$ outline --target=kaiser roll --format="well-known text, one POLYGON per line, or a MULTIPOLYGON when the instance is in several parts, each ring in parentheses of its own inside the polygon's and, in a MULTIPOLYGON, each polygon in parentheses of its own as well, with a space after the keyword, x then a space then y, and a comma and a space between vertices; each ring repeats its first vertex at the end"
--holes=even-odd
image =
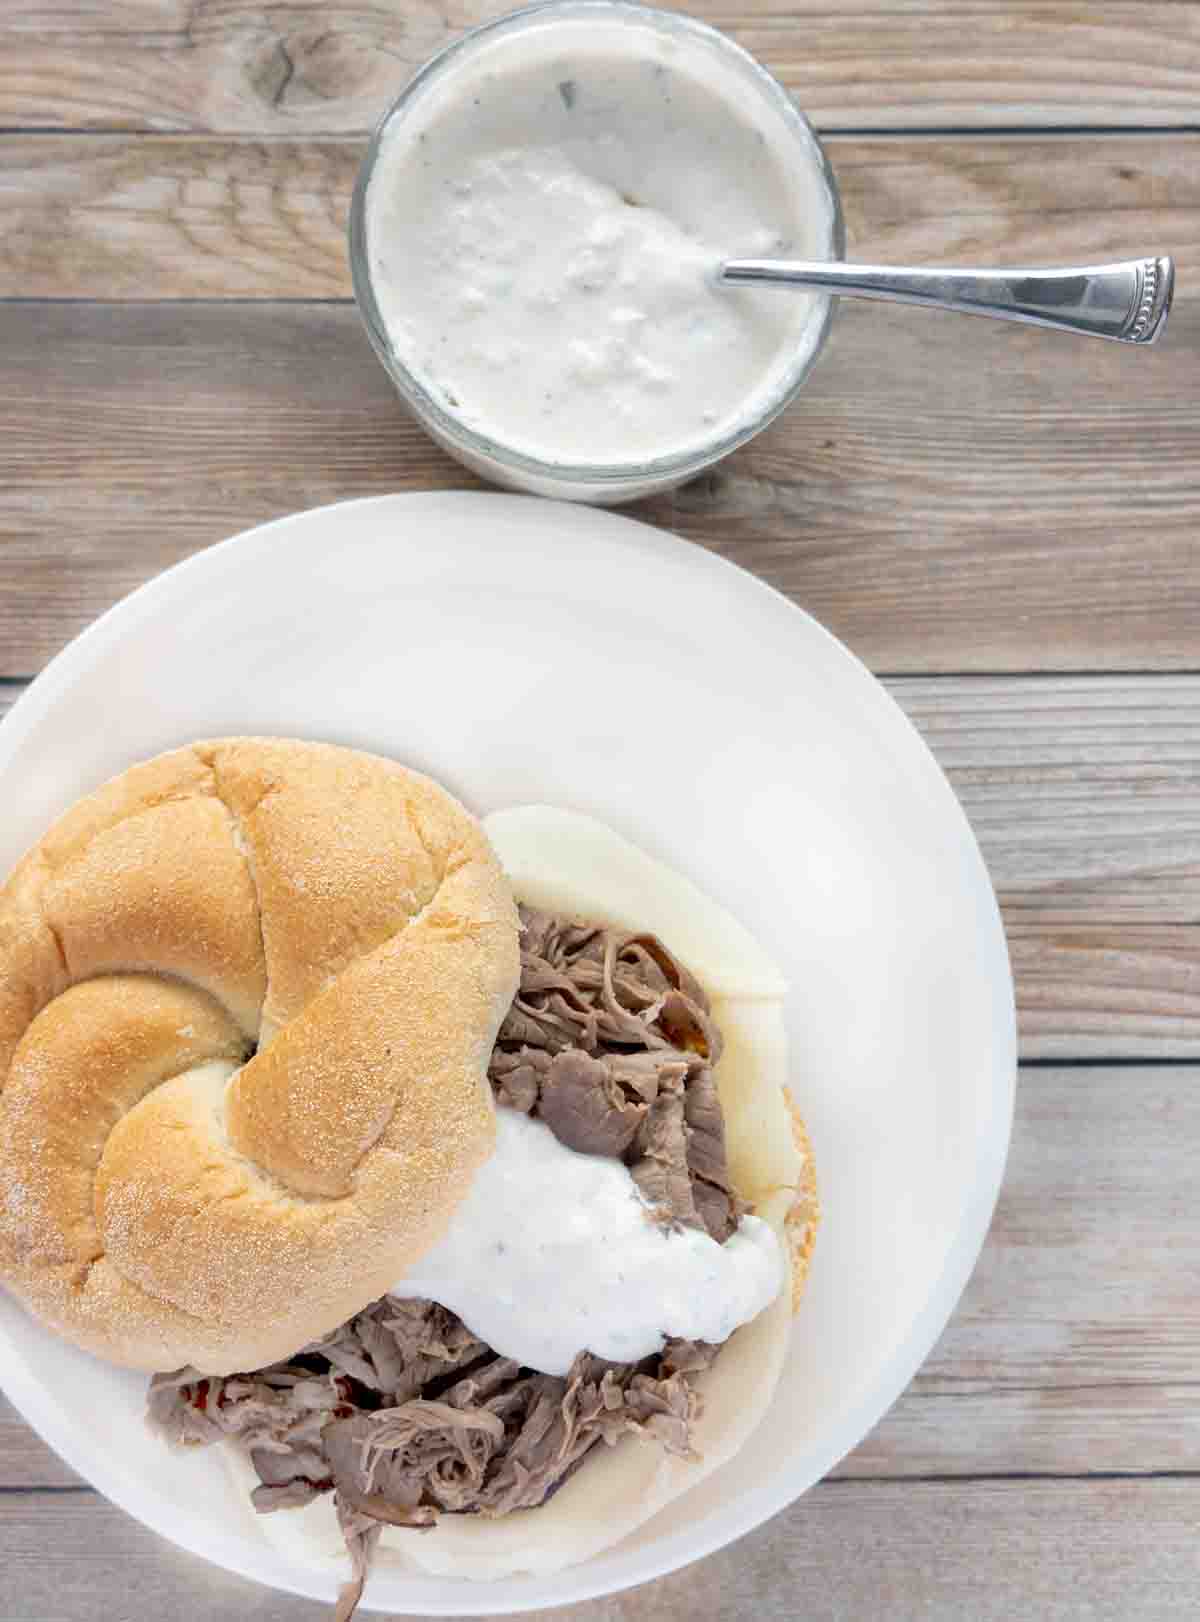
POLYGON ((198 743, 134 767, 72 808, 22 861, 0 894, 0 1276, 40 1319, 81 1346, 129 1367, 234 1372, 286 1358, 378 1297, 439 1237, 494 1140, 494 1112, 485 1072, 498 1027, 519 982, 518 921, 505 877, 479 824, 437 784, 388 760, 324 744, 249 738, 198 743))

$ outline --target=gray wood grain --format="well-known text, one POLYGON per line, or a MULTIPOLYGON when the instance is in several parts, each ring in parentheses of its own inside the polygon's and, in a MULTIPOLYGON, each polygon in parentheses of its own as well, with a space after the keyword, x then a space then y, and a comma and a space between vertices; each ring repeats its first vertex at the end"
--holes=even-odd
POLYGON ((81 1480, 52 1449, 33 1432, 8 1400, 0 1393, 0 1564, 5 1551, 6 1495, 14 1490, 83 1487, 81 1480))
MULTIPOLYGON (((1149 1473, 1178 1471, 1196 1474, 1200 1469, 1200 1380, 1171 1384, 1123 1378, 1119 1356, 1114 1356, 1111 1381, 986 1389, 982 1381, 966 1381, 962 1389, 930 1389, 937 1381, 919 1379, 888 1416, 835 1473, 839 1478, 868 1479, 937 1476, 971 1478, 1019 1475, 1091 1477, 1095 1472, 1149 1473)), ((1070 1379, 1072 1369, 1064 1360, 1055 1372, 1070 1379)))
MULTIPOLYGON (((352 292, 344 235, 349 199, 365 143, 361 137, 278 138, 125 135, 12 135, 0 142, 0 297, 143 299, 211 297, 348 298, 352 292)), ((1169 247, 1185 289, 1200 266, 1200 136, 1169 135, 829 139, 828 150, 840 183, 851 253, 862 259, 901 263, 1084 263, 1169 247)))
MULTIPOLYGON (((1194 1354, 1200 1339, 1200 1260, 1195 1243, 1195 1145, 1200 1139, 1200 1066, 1098 1067, 1022 1070, 1010 1160, 991 1235, 956 1314, 905 1397, 835 1473, 839 1477, 981 1476, 1018 1472, 1085 1475, 1114 1471, 1200 1471, 1200 1388, 1194 1354)), ((76 1479, 9 1411, 0 1406, 0 1485, 53 1486, 76 1479)))
MULTIPOLYGON (((854 1622, 879 1614, 894 1622, 1007 1622, 1016 1616, 1046 1622, 1171 1622, 1194 1617, 1200 1602, 1200 1573, 1195 1534, 1199 1485, 1193 1480, 1158 1479, 1093 1482, 1004 1482, 823 1485, 746 1538, 688 1569, 624 1595, 537 1613, 548 1622, 725 1622, 743 1618, 763 1622, 854 1622)), ((6 1622, 91 1622, 98 1616, 128 1619, 181 1615, 191 1622, 328 1622, 327 1607, 253 1586, 177 1551, 92 1494, 31 1495, 4 1504, 6 1622)))
POLYGON ((1195 678, 1065 677, 892 680, 890 689, 922 733, 962 801, 982 847, 1003 911, 1016 983, 1022 1052, 1025 1057, 1200 1055, 1200 687, 1195 678))
MULTIPOLYGON (((405 0, 311 0, 305 5, 263 6, 248 0, 55 0, 6 0, 0 37, 0 125, 215 130, 271 134, 366 131, 418 65, 464 27, 510 8, 505 0, 462 0, 449 10, 405 0)), ((1106 3, 1082 6, 1066 0, 859 0, 832 8, 818 0, 760 0, 734 5, 692 0, 689 10, 731 33, 775 71, 819 124, 845 128, 1011 127, 1017 125, 1165 125, 1197 123, 1200 26, 1192 3, 1106 3)))
POLYGON ((1200 1069, 1194 1066, 1128 1066, 1023 1069, 1018 1086, 1018 1127, 989 1240, 961 1306, 921 1372, 923 1391, 954 1394, 980 1384, 1013 1392, 1027 1388, 1151 1384, 1197 1386, 1196 1346, 1200 1335, 1200 1251, 1197 1247, 1192 1150, 1200 1130, 1200 1069))
POLYGON ((1200 919, 1200 680, 1187 677, 1035 677, 889 679, 886 685, 917 727, 962 797, 988 860, 989 869, 1016 922, 1029 911, 1061 925, 1124 921, 1186 924, 1200 919), (1152 846, 1157 847, 1153 864, 1142 866, 1152 846), (1155 891, 1148 901, 1141 887, 1155 891))
MULTIPOLYGON (((1195 543, 1200 514, 1200 395, 1193 386, 1200 343, 1200 303, 1183 297, 1166 345, 1148 353, 988 322, 868 305, 842 311, 827 355, 799 400, 773 427, 718 469, 633 511, 741 562, 804 605, 876 668, 898 673, 1048 669, 1196 669, 1200 664, 1200 614, 1195 543), (1150 476, 1139 422, 1155 423, 1150 476)), ((169 563, 257 521, 311 505, 384 490, 471 486, 472 482, 403 413, 350 307, 274 304, 112 305, 0 303, 0 675, 28 675, 103 607, 169 563)))

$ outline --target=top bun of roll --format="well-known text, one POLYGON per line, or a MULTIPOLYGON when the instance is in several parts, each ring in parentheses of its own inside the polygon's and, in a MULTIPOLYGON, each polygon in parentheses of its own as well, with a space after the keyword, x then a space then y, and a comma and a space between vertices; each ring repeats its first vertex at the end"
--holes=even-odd
POLYGON ((74 1342, 116 1363, 153 1370, 190 1364, 212 1374, 266 1366, 331 1330, 386 1291, 440 1236, 494 1139, 494 1113, 485 1068, 519 978, 518 925, 510 888, 479 824, 435 782, 378 757, 321 744, 250 738, 199 743, 134 767, 73 807, 25 858, 0 893, 0 1277, 43 1321, 74 1342))

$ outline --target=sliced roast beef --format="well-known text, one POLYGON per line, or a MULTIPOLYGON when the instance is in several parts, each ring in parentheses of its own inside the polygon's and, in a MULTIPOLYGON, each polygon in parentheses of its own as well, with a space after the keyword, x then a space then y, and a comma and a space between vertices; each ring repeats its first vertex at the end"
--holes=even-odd
POLYGON ((541 1082, 539 1116, 564 1145, 581 1153, 618 1158, 629 1148, 646 1113, 647 1105, 629 1098, 604 1062, 573 1048, 556 1054, 541 1082))
POLYGON ((744 1210, 728 1182, 723 1123, 712 1068, 720 1054, 721 1040, 700 984, 655 937, 582 924, 521 908, 521 981, 517 997, 501 1029, 488 1071, 498 1102, 544 1120, 562 1143, 577 1151, 622 1158, 664 1222, 704 1228, 721 1243, 733 1232, 744 1210))
POLYGON ((553 1061, 551 1054, 542 1049, 523 1046, 509 1053, 498 1048, 492 1054, 489 1073, 497 1104, 528 1114, 538 1106, 542 1083, 553 1061))
POLYGON ((687 1155, 694 1199, 703 1224, 710 1234, 722 1241, 735 1230, 745 1210, 745 1203, 738 1198, 729 1179, 726 1151, 724 1120, 714 1078, 709 1070, 703 1070, 691 1079, 684 1094, 684 1114, 687 1131, 687 1155))
POLYGON ((171 1447, 205 1445, 220 1440, 230 1433, 219 1422, 217 1416, 208 1412, 208 1402, 211 1386, 222 1384, 203 1378, 194 1368, 184 1368, 173 1372, 155 1374, 150 1381, 147 1398, 147 1422, 171 1447))
POLYGON ((664 1218, 688 1226, 699 1226, 688 1163, 683 1082, 676 1075, 665 1079, 641 1126, 636 1142, 631 1174, 645 1198, 664 1218))
MULTIPOLYGON (((264 1513, 304 1507, 329 1491, 332 1485, 332 1479, 327 1472, 316 1479, 300 1473, 293 1478, 275 1485, 261 1484, 251 1491, 251 1502, 257 1512, 264 1513)), ((251 1455, 258 1470, 260 1455, 251 1455)))

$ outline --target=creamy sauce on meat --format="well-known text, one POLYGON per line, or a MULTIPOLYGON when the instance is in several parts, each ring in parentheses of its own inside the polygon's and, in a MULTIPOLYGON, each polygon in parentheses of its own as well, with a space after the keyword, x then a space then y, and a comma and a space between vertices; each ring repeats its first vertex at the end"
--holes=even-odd
POLYGON ((662 1227, 621 1162, 564 1148, 545 1125, 508 1108, 497 1111, 497 1145, 454 1214, 447 1234, 390 1293, 407 1298, 430 1298, 453 1310, 493 1350, 541 1372, 565 1376, 580 1350, 617 1362, 633 1362, 661 1351, 667 1337, 720 1343, 774 1300, 783 1282, 779 1242, 769 1224, 747 1215, 723 1246, 698 1229, 662 1227))
POLYGON ((710 48, 619 18, 532 27, 517 38, 496 40, 416 101, 383 142, 366 204, 367 256, 372 285, 390 343, 445 411, 482 434, 544 462, 605 465, 680 453, 730 432, 780 391, 823 304, 807 295, 721 288, 715 278, 720 261, 731 256, 827 255, 831 220, 816 153, 806 154, 732 67, 710 48))

